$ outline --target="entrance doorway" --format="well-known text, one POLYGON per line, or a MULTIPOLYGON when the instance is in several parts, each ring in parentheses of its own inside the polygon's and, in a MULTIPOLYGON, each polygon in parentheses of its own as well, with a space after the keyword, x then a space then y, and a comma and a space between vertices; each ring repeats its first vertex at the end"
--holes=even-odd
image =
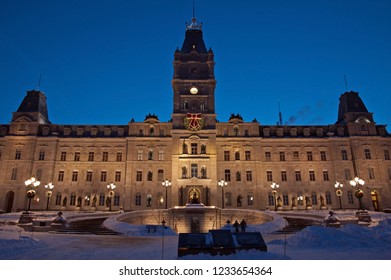
POLYGON ((5 204, 4 211, 8 213, 12 211, 13 204, 14 200, 14 195, 15 195, 13 191, 9 191, 9 193, 8 191, 5 197, 5 204))
POLYGON ((373 206, 375 211, 379 211, 378 195, 378 193, 374 190, 372 191, 371 192, 371 198, 373 206))

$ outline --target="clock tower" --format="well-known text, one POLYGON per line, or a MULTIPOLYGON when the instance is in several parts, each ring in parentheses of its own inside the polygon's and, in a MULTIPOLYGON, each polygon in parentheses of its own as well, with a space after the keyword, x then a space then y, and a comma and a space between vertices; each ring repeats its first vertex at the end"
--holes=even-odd
POLYGON ((207 50, 203 39, 202 24, 193 17, 191 23, 186 25, 186 29, 185 38, 181 49, 176 50, 174 56, 174 74, 172 82, 173 92, 173 112, 172 117, 174 129, 186 129, 194 131, 202 129, 214 129, 216 121, 214 91, 215 91, 216 81, 214 75, 214 55, 211 49, 207 50))

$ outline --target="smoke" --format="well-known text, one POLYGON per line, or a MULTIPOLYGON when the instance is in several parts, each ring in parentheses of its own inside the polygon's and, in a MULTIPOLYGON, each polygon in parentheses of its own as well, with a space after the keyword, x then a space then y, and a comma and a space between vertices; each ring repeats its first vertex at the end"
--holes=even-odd
POLYGON ((310 105, 306 105, 300 109, 295 114, 290 116, 285 124, 288 125, 297 124, 297 122, 306 123, 308 124, 310 122, 313 124, 318 124, 323 121, 322 111, 323 111, 325 106, 325 102, 321 101, 319 101, 315 104, 315 108, 312 108, 310 105))

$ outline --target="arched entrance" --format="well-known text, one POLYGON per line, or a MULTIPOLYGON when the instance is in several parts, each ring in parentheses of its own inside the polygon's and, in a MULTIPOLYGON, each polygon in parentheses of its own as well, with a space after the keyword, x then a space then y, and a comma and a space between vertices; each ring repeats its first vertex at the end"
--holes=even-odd
POLYGON ((14 200, 14 195, 15 195, 13 191, 9 191, 9 193, 8 191, 5 197, 5 204, 4 211, 8 213, 12 211, 13 204, 14 200))
POLYGON ((377 194, 376 190, 372 190, 374 191, 371 191, 371 198, 373 206, 375 211, 379 211, 378 192, 377 194))

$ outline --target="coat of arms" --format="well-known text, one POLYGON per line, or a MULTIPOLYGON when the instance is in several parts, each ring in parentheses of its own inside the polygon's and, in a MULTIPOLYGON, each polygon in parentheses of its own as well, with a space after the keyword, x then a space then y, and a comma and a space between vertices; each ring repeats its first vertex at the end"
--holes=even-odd
POLYGON ((185 128, 192 131, 196 131, 202 129, 205 123, 205 121, 202 117, 200 113, 188 113, 184 119, 184 124, 185 128))

